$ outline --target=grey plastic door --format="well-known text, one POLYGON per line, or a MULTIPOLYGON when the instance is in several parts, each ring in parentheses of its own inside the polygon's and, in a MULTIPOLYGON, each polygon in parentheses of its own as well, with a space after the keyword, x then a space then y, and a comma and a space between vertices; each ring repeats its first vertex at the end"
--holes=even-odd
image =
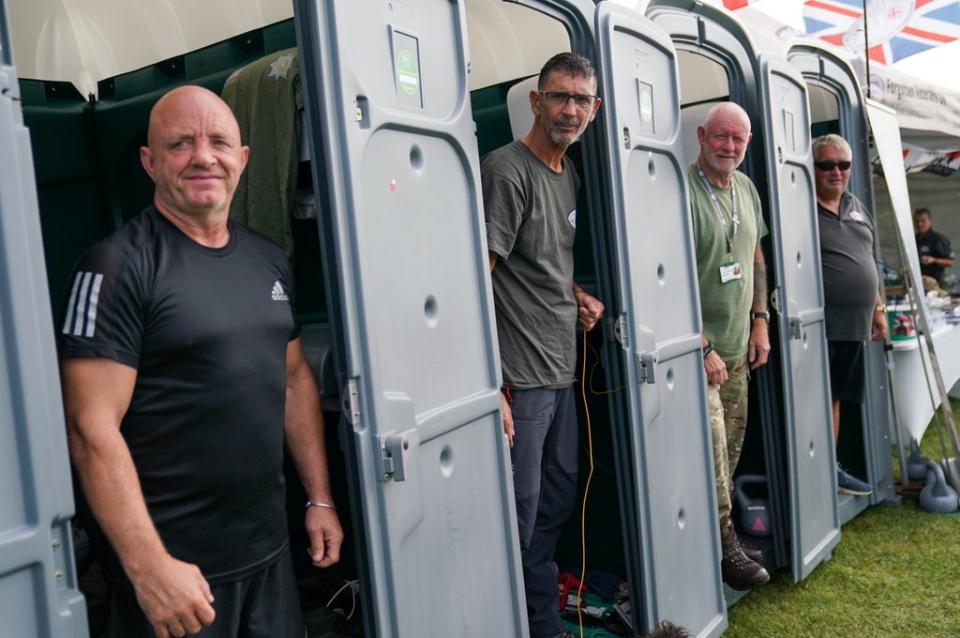
POLYGON ((298 0, 295 5, 305 96, 312 135, 312 158, 324 166, 315 175, 328 192, 322 248, 335 257, 330 286, 335 297, 337 338, 342 341, 344 416, 363 535, 368 635, 380 637, 525 636, 527 632, 509 455, 499 415, 499 366, 479 184, 479 163, 467 85, 466 27, 463 3, 446 0, 408 0, 386 4, 349 0, 298 0))
POLYGON ((82 638, 88 635, 85 603, 77 587, 70 522, 74 509, 52 326, 29 133, 23 124, 17 79, 12 57, 5 4, 0 0, 0 223, 0 619, 2 635, 42 638, 68 636, 82 638))
MULTIPOLYGON (((832 93, 838 101, 839 133, 850 143, 853 153, 853 166, 848 189, 865 203, 869 212, 875 214, 869 150, 869 133, 864 100, 856 75, 849 63, 815 45, 795 45, 788 54, 789 62, 800 70, 806 80, 814 83, 832 93)), ((875 488, 869 499, 872 505, 895 498, 892 457, 889 453, 893 418, 883 342, 867 341, 864 360, 866 383, 865 390, 866 396, 861 409, 863 432, 866 478, 875 488)), ((875 228, 881 227, 875 218, 875 228)))
POLYGON ((622 310, 621 321, 631 424, 636 495, 640 526, 627 542, 640 544, 643 597, 633 601, 651 626, 665 619, 681 624, 697 636, 718 636, 727 625, 721 581, 716 501, 700 337, 700 313, 685 167, 680 162, 678 69, 675 50, 669 38, 649 20, 611 3, 601 3, 595 11, 612 193, 615 246, 622 310))
POLYGON ((788 440, 787 451, 794 578, 798 581, 804 578, 821 562, 829 558, 832 548, 839 542, 840 526, 837 509, 836 477, 823 301, 815 191, 810 143, 810 120, 805 81, 795 69, 779 59, 760 57, 763 127, 766 132, 767 177, 773 206, 769 218, 773 240, 777 288, 775 294, 783 363, 783 387, 788 440))

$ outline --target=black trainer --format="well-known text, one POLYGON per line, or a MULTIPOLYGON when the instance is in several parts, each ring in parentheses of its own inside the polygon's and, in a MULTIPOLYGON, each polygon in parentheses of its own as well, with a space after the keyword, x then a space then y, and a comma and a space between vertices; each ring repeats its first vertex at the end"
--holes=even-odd
POLYGON ((842 494, 861 496, 867 496, 873 493, 873 487, 869 484, 849 474, 845 469, 838 465, 837 467, 838 487, 838 492, 842 494))

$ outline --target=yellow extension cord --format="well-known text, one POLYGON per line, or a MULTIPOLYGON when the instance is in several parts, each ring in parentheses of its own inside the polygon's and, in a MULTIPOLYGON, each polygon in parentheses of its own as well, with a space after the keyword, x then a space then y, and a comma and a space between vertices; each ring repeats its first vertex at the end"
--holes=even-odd
POLYGON ((581 512, 581 566, 579 584, 577 592, 577 613, 580 638, 584 638, 584 630, 581 606, 580 602, 586 575, 586 532, 585 527, 587 499, 594 471, 594 464, 591 417, 587 403, 586 388, 586 370, 587 336, 585 331, 582 335, 583 341, 581 375, 581 393, 586 421, 588 445, 589 469, 585 487, 581 512))

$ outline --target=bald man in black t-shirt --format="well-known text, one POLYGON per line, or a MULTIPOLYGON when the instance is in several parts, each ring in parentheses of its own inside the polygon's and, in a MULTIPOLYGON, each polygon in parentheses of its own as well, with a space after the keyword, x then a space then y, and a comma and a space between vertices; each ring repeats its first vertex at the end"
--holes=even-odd
POLYGON ((151 112, 148 145, 141 150, 142 165, 156 184, 153 206, 91 249, 81 260, 74 275, 60 331, 61 369, 71 457, 90 506, 108 543, 102 559, 109 587, 109 637, 172 636, 302 638, 304 631, 288 547, 282 465, 284 444, 293 458, 309 497, 305 519, 314 564, 323 568, 337 561, 343 536, 329 490, 318 389, 302 349, 292 307, 292 279, 285 253, 277 246, 228 220, 229 204, 248 155, 231 110, 215 94, 198 87, 181 87, 163 96, 151 112))

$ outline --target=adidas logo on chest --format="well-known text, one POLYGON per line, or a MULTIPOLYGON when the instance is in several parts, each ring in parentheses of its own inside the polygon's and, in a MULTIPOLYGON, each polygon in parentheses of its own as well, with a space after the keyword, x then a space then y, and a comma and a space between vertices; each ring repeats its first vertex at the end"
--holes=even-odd
POLYGON ((284 301, 288 302, 289 300, 288 296, 281 283, 279 280, 274 282, 271 293, 271 298, 275 301, 284 301))

